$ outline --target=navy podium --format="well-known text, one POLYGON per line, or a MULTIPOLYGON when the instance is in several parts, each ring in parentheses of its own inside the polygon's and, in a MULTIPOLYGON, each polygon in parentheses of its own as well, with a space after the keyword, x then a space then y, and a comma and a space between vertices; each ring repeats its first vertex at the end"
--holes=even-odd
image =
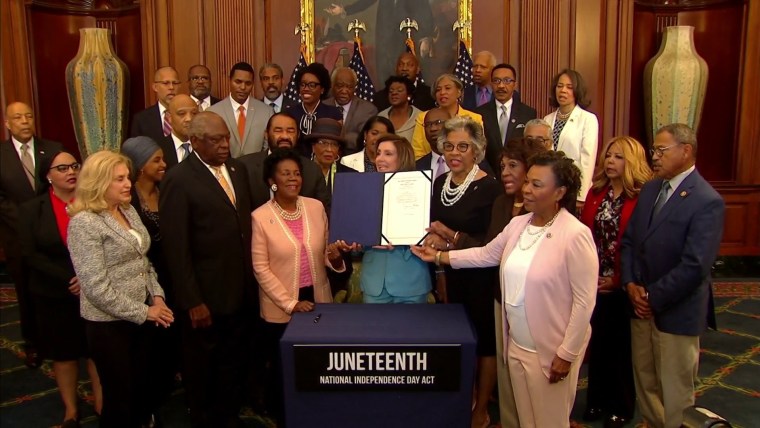
POLYGON ((346 427, 470 427, 475 361, 475 336, 462 305, 416 305, 318 304, 313 312, 294 314, 280 342, 283 372, 286 426, 290 428, 309 427, 341 428, 346 427))

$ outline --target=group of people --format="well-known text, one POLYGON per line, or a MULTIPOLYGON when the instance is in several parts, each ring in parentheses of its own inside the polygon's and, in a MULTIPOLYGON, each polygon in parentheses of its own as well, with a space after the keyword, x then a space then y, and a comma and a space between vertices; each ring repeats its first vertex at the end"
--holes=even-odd
POLYGON ((473 56, 475 86, 466 88, 455 75, 442 74, 429 87, 415 79, 420 69, 414 54, 402 54, 375 105, 355 96, 356 76, 350 69, 311 64, 296 75, 301 102, 292 104, 282 96, 283 69, 267 63, 257 71, 265 98, 251 98, 255 72, 251 64, 237 63, 230 69, 230 95, 221 101, 211 96, 211 72, 202 64, 188 71, 189 95, 178 93, 179 75, 171 66, 156 70, 153 86, 159 102, 133 117, 131 134, 119 153, 104 151, 92 154, 81 164, 59 144, 35 137, 32 108, 19 102, 8 105, 6 125, 13 138, 0 146, 3 245, 17 285, 25 338, 51 360, 65 407, 64 428, 79 426, 76 399, 77 359, 86 357, 102 427, 156 426, 155 415, 181 374, 193 426, 236 427, 241 405, 248 404, 284 423, 279 342, 293 313, 313 311, 316 304, 332 302, 334 290, 345 286, 360 258, 359 282, 364 303, 458 303, 464 306, 477 337, 476 383, 473 394, 472 427, 489 427, 488 402, 496 389, 502 427, 569 426, 581 364, 588 356, 589 378, 586 420, 604 418, 606 427, 620 427, 632 420, 635 402, 650 427, 680 426, 682 411, 693 403, 700 336, 709 319, 710 271, 720 242, 725 204, 695 169, 697 143, 694 131, 679 123, 658 130, 649 163, 643 146, 632 137, 615 137, 602 146, 597 160, 598 121, 587 109, 586 87, 580 74, 567 68, 553 78, 551 102, 557 109, 543 119, 518 99, 516 69, 484 51, 473 56), (428 234, 420 246, 385 245, 365 249, 353 242, 328 242, 329 215, 336 174, 381 173, 431 169, 434 179, 428 234))

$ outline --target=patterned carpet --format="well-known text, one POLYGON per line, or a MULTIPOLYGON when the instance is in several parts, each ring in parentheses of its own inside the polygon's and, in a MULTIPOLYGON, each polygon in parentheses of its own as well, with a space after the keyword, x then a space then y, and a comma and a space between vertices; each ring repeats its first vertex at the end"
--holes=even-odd
MULTIPOLYGON (((760 282, 716 283, 715 290, 718 331, 707 331, 702 338, 697 404, 708 408, 726 418, 737 428, 760 427, 760 282)), ((0 286, 0 424, 4 428, 52 427, 60 423, 63 413, 63 408, 55 385, 51 363, 47 360, 39 370, 29 370, 23 364, 24 357, 20 338, 14 289, 0 286)), ((182 389, 178 389, 161 411, 166 428, 190 426, 184 405, 182 389)), ((98 424, 92 409, 89 380, 81 380, 79 386, 82 427, 94 427, 98 424)), ((586 380, 583 376, 578 385, 579 389, 573 416, 578 421, 585 406, 586 380)), ((243 416, 247 427, 272 427, 271 422, 253 415, 243 416)), ((492 421, 497 422, 496 407, 492 406, 492 421)), ((583 427, 599 427, 602 423, 594 423, 583 427)))

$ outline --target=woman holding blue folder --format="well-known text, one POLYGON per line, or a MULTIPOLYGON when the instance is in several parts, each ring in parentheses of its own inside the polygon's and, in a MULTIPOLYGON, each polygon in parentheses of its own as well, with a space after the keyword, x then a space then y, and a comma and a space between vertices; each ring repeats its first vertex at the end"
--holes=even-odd
MULTIPOLYGON (((432 288, 429 270, 427 264, 412 254, 409 246, 376 246, 365 250, 363 258, 360 282, 364 303, 426 303, 428 294, 432 288)), ((377 156, 375 162, 378 172, 384 173, 415 170, 414 155, 412 147, 407 139, 393 134, 388 134, 378 139, 377 150, 377 156)))

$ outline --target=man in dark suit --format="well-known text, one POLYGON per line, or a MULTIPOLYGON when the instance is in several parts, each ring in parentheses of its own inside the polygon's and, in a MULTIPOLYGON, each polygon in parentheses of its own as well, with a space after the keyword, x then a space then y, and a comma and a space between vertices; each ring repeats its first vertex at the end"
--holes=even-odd
POLYGON ((25 269, 22 262, 20 245, 18 239, 18 205, 33 198, 41 193, 43 186, 39 178, 37 168, 43 156, 50 155, 62 149, 62 144, 34 137, 35 132, 34 113, 29 105, 19 102, 7 105, 5 125, 11 135, 11 139, 0 144, 0 243, 4 250, 7 268, 14 282, 19 307, 21 331, 26 354, 25 363, 30 368, 38 368, 42 361, 35 348, 36 331, 33 310, 30 299, 25 269))
POLYGON ((273 108, 274 113, 283 112, 295 104, 284 96, 282 91, 283 81, 283 71, 280 65, 273 63, 266 63, 259 68, 259 75, 261 88, 265 95, 261 101, 273 108))
POLYGON ((636 316, 631 322, 634 375, 637 399, 642 416, 648 427, 681 427, 683 411, 693 405, 699 355, 699 336, 709 325, 714 327, 711 269, 717 255, 722 235, 725 206, 723 199, 695 169, 697 142, 695 132, 685 124, 670 124, 659 129, 653 142, 652 161, 656 178, 643 186, 622 240, 622 281, 636 316))
MULTIPOLYGON (((408 52, 404 52, 398 57, 394 74, 405 77, 415 82, 415 90, 412 97, 412 105, 423 111, 429 110, 435 107, 435 100, 432 95, 430 87, 417 79, 420 71, 419 61, 415 55, 408 52)), ((386 109, 391 106, 388 97, 388 88, 386 87, 375 93, 373 102, 379 112, 386 109)))
MULTIPOLYGON (((283 112, 272 116, 268 122, 265 136, 269 148, 266 152, 262 152, 246 155, 237 159, 240 163, 244 164, 248 173, 252 197, 252 202, 254 210, 271 199, 271 192, 264 179, 263 165, 266 158, 274 148, 286 148, 293 149, 298 139, 298 127, 294 118, 287 113, 283 112)), ((301 172, 302 184, 300 195, 320 200, 323 204, 328 214, 330 209, 331 195, 326 186, 324 177, 318 165, 306 157, 301 156, 303 167, 301 172)))
POLYGON ((211 112, 197 113, 190 127, 190 136, 194 153, 167 173, 162 185, 159 210, 161 231, 167 264, 176 292, 177 318, 181 324, 183 338, 184 378, 193 427, 237 427, 240 423, 238 416, 240 404, 246 331, 246 314, 255 311, 254 298, 256 291, 251 258, 251 199, 246 168, 230 157, 229 130, 221 117, 211 112))
POLYGON ((192 151, 189 134, 189 128, 192 120, 198 112, 198 105, 190 96, 183 94, 177 94, 169 104, 168 110, 168 116, 172 129, 171 136, 163 138, 157 141, 158 145, 162 148, 167 171, 189 156, 192 151))
POLYGON ((357 138, 367 120, 378 114, 377 108, 371 103, 365 100, 355 96, 355 91, 358 81, 355 71, 347 67, 341 67, 335 69, 332 74, 332 86, 331 90, 333 96, 325 100, 325 104, 335 106, 340 110, 343 115, 342 135, 346 142, 346 147, 343 155, 349 155, 355 153, 361 149, 357 144, 357 138))
POLYGON ((466 109, 472 111, 492 100, 494 96, 494 88, 490 87, 491 79, 491 72, 496 64, 496 59, 492 52, 486 51, 477 52, 473 57, 473 61, 472 72, 474 85, 465 88, 461 105, 466 109))
POLYGON ((536 110, 512 97, 516 86, 516 70, 510 64, 497 64, 491 71, 490 80, 493 88, 494 99, 473 110, 482 116, 487 143, 486 158, 494 171, 499 171, 499 166, 501 155, 501 151, 507 141, 522 138, 527 122, 537 117, 536 110))
POLYGON ((158 102, 154 105, 136 114, 132 119, 130 137, 143 136, 147 136, 158 142, 162 137, 168 137, 171 132, 171 126, 167 117, 167 112, 168 106, 171 100, 175 95, 181 83, 179 79, 177 71, 172 67, 161 67, 154 74, 154 81, 152 87, 157 94, 158 102))
POLYGON ((204 65, 198 64, 191 67, 188 72, 188 84, 190 95, 197 106, 199 111, 203 111, 221 100, 211 95, 212 82, 210 70, 204 65))

